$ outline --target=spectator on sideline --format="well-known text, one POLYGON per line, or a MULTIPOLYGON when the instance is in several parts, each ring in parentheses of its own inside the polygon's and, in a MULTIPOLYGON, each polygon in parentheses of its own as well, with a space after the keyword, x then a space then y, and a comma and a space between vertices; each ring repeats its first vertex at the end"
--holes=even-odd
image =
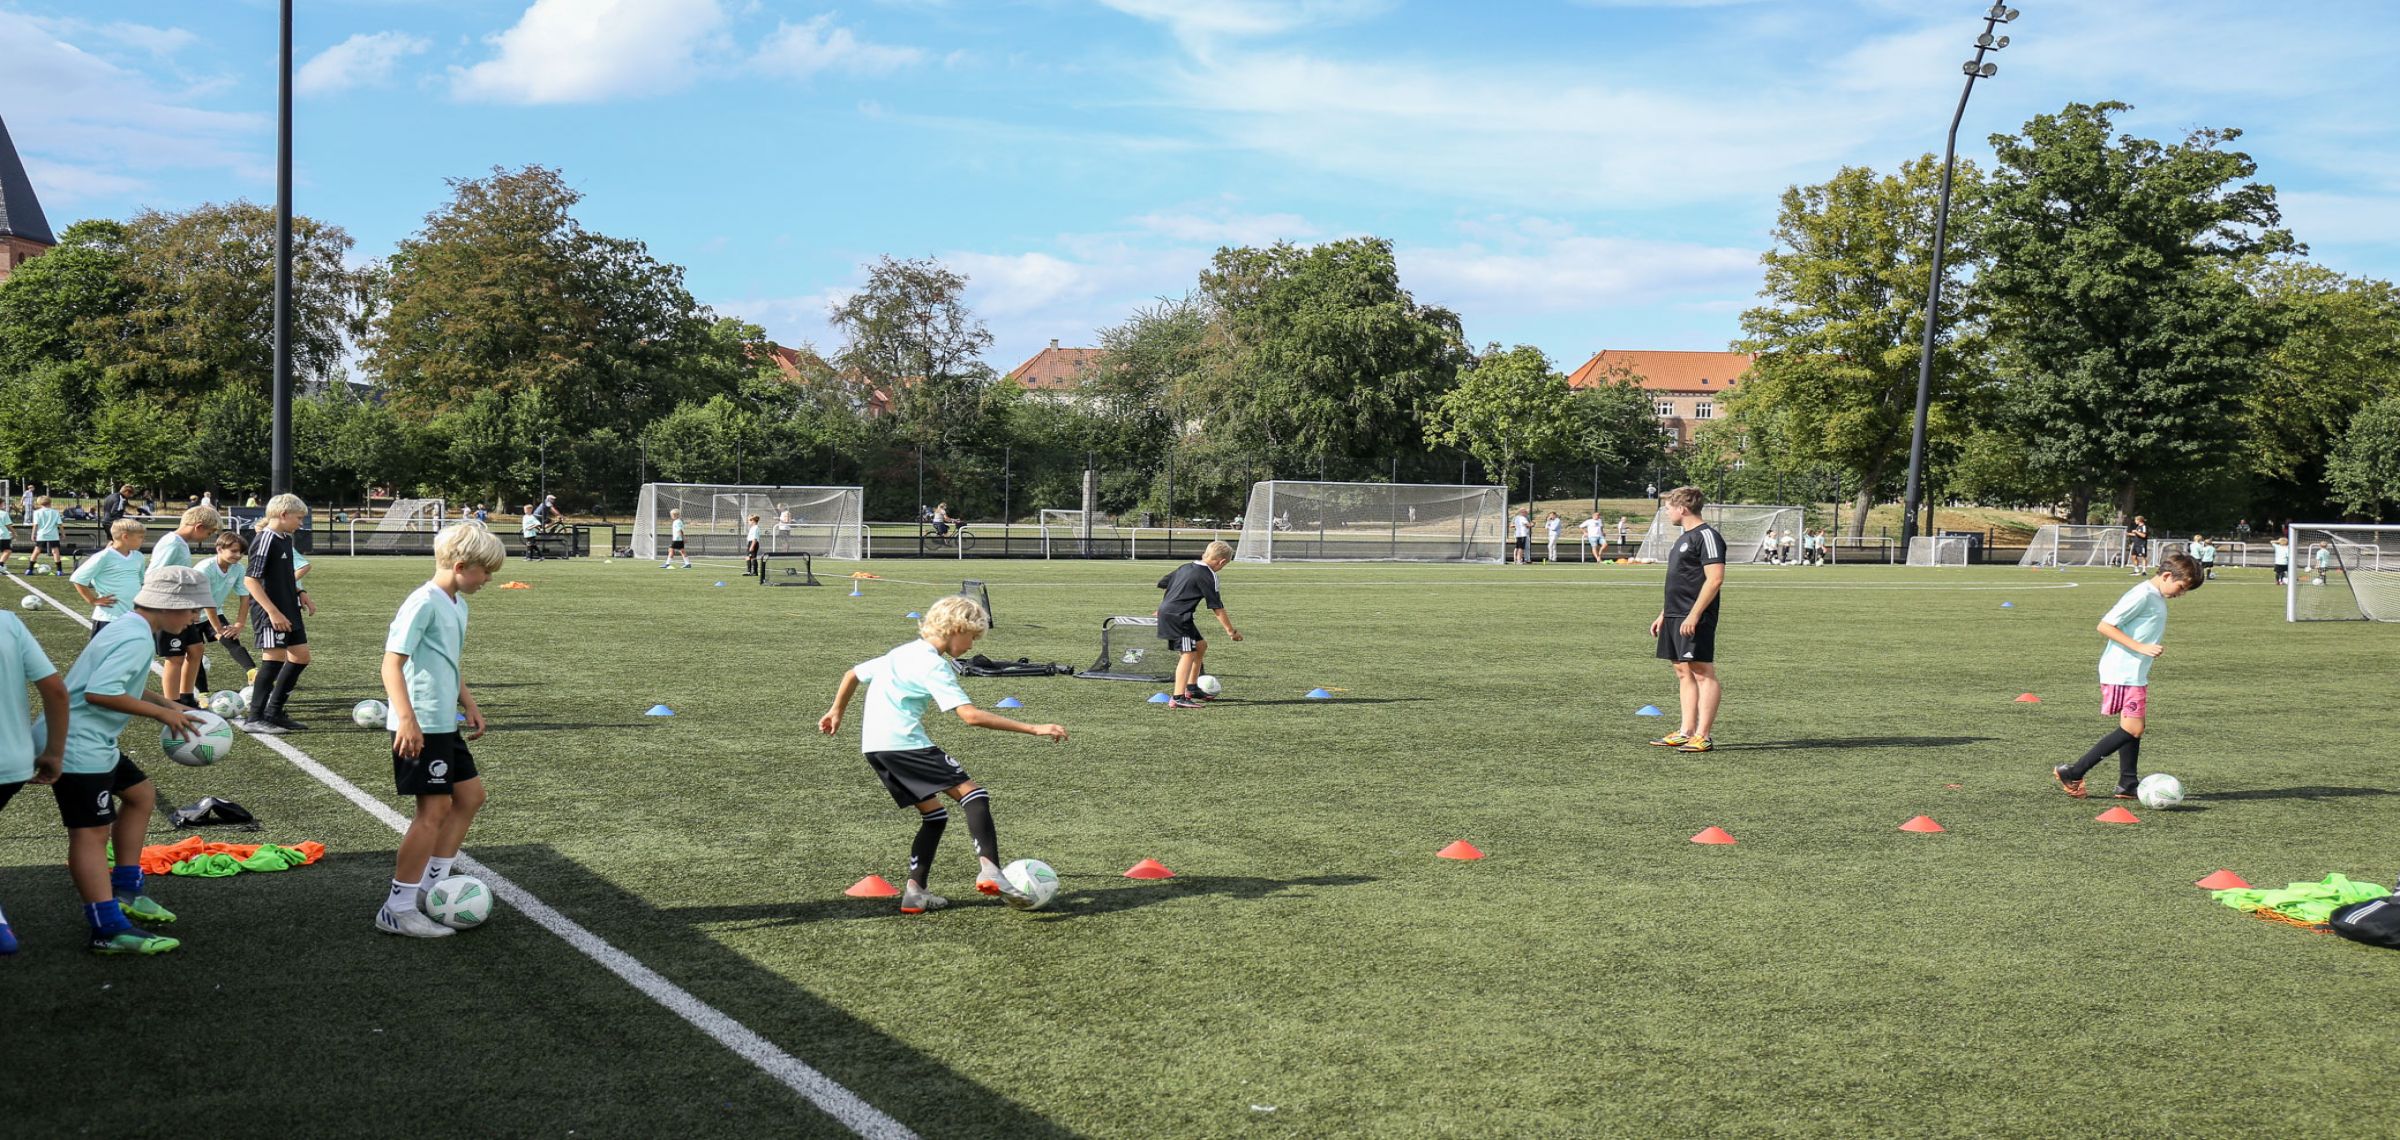
POLYGON ((131 513, 132 502, 129 497, 135 488, 130 484, 122 484, 117 490, 101 499, 98 506, 98 520, 104 528, 131 513))
POLYGON ((1606 527, 1599 510, 1595 509, 1589 518, 1579 524, 1583 534, 1586 555, 1594 562, 1602 561, 1606 551, 1607 544, 1605 531, 1606 527))
POLYGON ((1544 523, 1547 542, 1547 562, 1557 563, 1557 545, 1562 529, 1562 521, 1554 510, 1548 513, 1544 523))

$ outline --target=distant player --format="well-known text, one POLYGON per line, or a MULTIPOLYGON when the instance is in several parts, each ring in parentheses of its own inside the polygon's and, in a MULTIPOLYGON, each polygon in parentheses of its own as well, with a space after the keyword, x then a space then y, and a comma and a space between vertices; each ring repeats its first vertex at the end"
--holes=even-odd
POLYGON ((142 523, 132 519, 120 519, 109 527, 109 543, 83 560, 72 573, 70 582, 85 603, 92 606, 92 637, 97 638, 105 625, 129 613, 133 605, 132 599, 142 586, 148 561, 141 548, 146 532, 142 523))
MULTIPOLYGON (((89 948, 96 953, 149 955, 174 950, 180 942, 136 926, 174 923, 177 916, 148 896, 140 858, 157 793, 142 770, 118 748, 118 738, 130 719, 141 716, 182 733, 196 731, 186 708, 144 697, 159 632, 186 627, 209 600, 201 572, 189 567, 158 567, 129 599, 129 617, 108 623, 72 664, 65 683, 67 724, 62 773, 52 787, 70 839, 68 865, 90 928, 89 948)), ((46 723, 36 725, 36 734, 47 734, 46 723)))
MULTIPOLYGON (((156 650, 162 662, 162 690, 170 699, 193 709, 204 707, 194 688, 211 626, 209 609, 203 611, 188 628, 161 633, 156 650)), ((177 529, 163 536, 153 545, 149 566, 193 566, 195 547, 206 547, 221 527, 222 519, 214 508, 193 506, 182 513, 177 529)))
POLYGON ((1582 533, 1586 556, 1593 562, 1603 561, 1607 550, 1606 527, 1599 511, 1595 510, 1586 520, 1579 524, 1582 533))
POLYGON ((374 920, 377 930, 416 938, 444 938, 454 931, 422 912, 422 897, 448 874, 474 818, 487 798, 469 743, 482 737, 488 724, 460 669, 469 612, 465 597, 479 591, 505 563, 502 542, 481 525, 462 523, 445 528, 436 539, 434 576, 405 599, 388 630, 381 670, 397 794, 414 801, 414 815, 399 847, 389 891, 374 920))
POLYGON ((2136 575, 2147 572, 2149 560, 2149 533, 2145 517, 2137 515, 2127 531, 2127 553, 2129 566, 2136 575))
POLYGON ((669 514, 670 520, 670 544, 667 559, 662 561, 661 568, 672 568, 677 557, 682 558, 682 567, 686 569, 692 568, 686 545, 686 526, 679 509, 671 509, 669 514))
POLYGON ((2328 574, 2334 563, 2333 551, 2329 541, 2320 541, 2314 546, 2312 559, 2314 568, 2313 585, 2321 587, 2327 584, 2328 574))
POLYGON ((1233 548, 1221 541, 1211 541, 1200 560, 1176 568, 1156 583, 1166 593, 1156 613, 1158 634, 1179 657, 1168 707, 1172 709, 1202 708, 1203 702, 1215 699, 1199 691, 1198 678, 1204 674, 1205 639, 1201 637, 1196 620, 1198 608, 1205 603, 1230 638, 1238 642, 1243 638, 1230 621, 1219 594, 1218 573, 1233 559, 1233 548))
POLYGON ((287 700, 311 659, 302 609, 303 601, 295 570, 293 536, 302 528, 308 508, 298 496, 287 493, 274 496, 267 504, 251 548, 244 586, 251 603, 250 621, 255 630, 262 659, 259 665, 243 730, 268 736, 307 728, 286 715, 287 700))
POLYGON ((543 525, 535 504, 526 503, 520 515, 521 538, 528 560, 538 560, 541 556, 539 548, 539 539, 543 525))
POLYGON ((1797 556, 1797 530, 1787 529, 1780 538, 1780 562, 1786 565, 1794 564, 1797 556))
POLYGON ((1721 686, 1713 661, 1727 551, 1723 535, 1701 518, 1706 496, 1697 488, 1686 486, 1669 491, 1660 501, 1669 521, 1683 531, 1668 553, 1664 605, 1649 629, 1657 641, 1657 656, 1673 663, 1679 685, 1680 730, 1649 742, 1653 745, 1701 754, 1714 749, 1711 734, 1721 698, 1721 686))
POLYGON ((745 575, 755 575, 758 571, 758 563, 762 548, 762 516, 754 514, 747 517, 747 529, 745 539, 745 575))
POLYGON ((1555 564, 1558 560, 1557 548, 1562 529, 1562 520, 1556 512, 1550 512, 1545 516, 1544 527, 1546 534, 1546 561, 1555 564))
POLYGON ((27 576, 42 574, 38 564, 42 556, 49 556, 53 574, 65 573, 60 556, 61 530, 64 516, 52 503, 51 496, 43 495, 35 499, 35 507, 29 514, 29 524, 33 532, 34 552, 29 558, 27 576))
POLYGON ((2291 562, 2291 551, 2287 536, 2279 534, 2272 539, 2272 560, 2274 575, 2274 585, 2287 585, 2291 562))
POLYGON ((900 907, 902 914, 918 914, 948 906, 948 899, 928 892, 927 880, 948 816, 938 797, 947 796, 963 811, 979 862, 976 890, 1016 904, 1023 900, 1004 880, 988 792, 973 781, 959 761, 931 742, 922 721, 932 707, 953 712, 968 726, 1067 740, 1067 732, 1060 724, 1028 724, 976 707, 960 685, 949 659, 966 655, 990 623, 978 601, 950 595, 929 606, 919 627, 920 637, 844 672, 830 709, 819 720, 820 731, 831 736, 839 730, 850 701, 862 685, 869 690, 862 722, 862 751, 895 803, 920 812, 919 828, 912 844, 900 907))
POLYGON ((1529 565, 1529 549, 1531 525, 1529 515, 1529 508, 1519 508, 1511 520, 1512 533, 1518 565, 1529 565))
POLYGON ((2146 722, 2147 691, 2152 663, 2163 651, 2163 637, 2167 623, 2167 601, 2200 587, 2206 581, 2196 560, 2180 552, 2163 557, 2158 574, 2133 587, 2103 616, 2097 630, 2107 641, 2099 662, 2103 714, 2117 716, 2120 724, 2075 762, 2052 769, 2055 782, 2072 797, 2085 797, 2084 776, 2111 752, 2119 755, 2119 775, 2114 798, 2136 799, 2140 750, 2146 722))
MULTIPOLYGON (((33 717, 26 698, 29 685, 41 696, 44 730, 39 740, 27 732, 0 733, 0 810, 27 784, 53 785, 61 774, 69 721, 66 683, 16 614, 0 612, 0 722, 24 725, 33 717)), ((0 955, 14 954, 19 947, 4 910, 0 910, 0 955)))
POLYGON ((0 573, 6 573, 14 552, 14 528, 16 521, 5 500, 0 500, 0 573))

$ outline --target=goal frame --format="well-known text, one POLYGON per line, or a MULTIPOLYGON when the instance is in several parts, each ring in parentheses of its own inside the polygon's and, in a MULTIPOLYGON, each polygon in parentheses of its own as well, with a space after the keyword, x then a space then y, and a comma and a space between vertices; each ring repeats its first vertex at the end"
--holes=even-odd
POLYGON ((2127 527, 2086 524, 2045 523, 2038 528, 2018 562, 2019 567, 2042 568, 2087 567, 2121 567, 2127 564, 2127 527), (2080 561, 2061 560, 2060 551, 2068 541, 2081 542, 2091 538, 2090 552, 2080 561))
MULTIPOLYGON (((1317 562, 1503 563, 1509 547, 1506 488, 1497 485, 1354 482, 1315 480, 1262 480, 1251 484, 1236 545, 1236 561, 1267 563, 1278 561, 1317 562), (1390 496, 1374 534, 1365 529, 1333 531, 1320 515, 1314 530, 1313 554, 1276 553, 1276 534, 1280 529, 1300 539, 1313 532, 1288 518, 1288 505, 1278 507, 1279 488, 1332 488, 1390 496), (1418 505, 1401 501, 1403 491, 1447 492, 1449 502, 1474 504, 1455 513, 1457 536, 1450 535, 1452 517, 1425 520, 1403 519, 1402 508, 1418 505), (1446 546, 1456 542, 1456 557, 1412 557, 1401 554, 1404 545, 1429 548, 1446 546), (1374 553, 1380 535, 1382 553, 1374 553), (1438 525, 1442 530, 1438 536, 1429 528, 1438 525), (1343 554, 1327 553, 1345 547, 1343 554)), ((1374 522, 1362 515, 1361 523, 1374 522)))
POLYGON ((2286 532, 2290 561, 2285 584, 2286 622, 2359 620, 2390 623, 2400 621, 2400 524, 2292 523, 2286 532), (2355 616, 2302 613, 2303 590, 2347 590, 2355 616), (2328 535, 2367 535, 2380 540, 2372 543, 2345 542, 2329 545, 2329 570, 2339 575, 2339 583, 2318 576, 2314 545, 2328 535), (2361 574, 2391 593, 2391 605, 2372 602, 2358 592, 2361 574))
POLYGON ((1172 681, 1172 674, 1135 671, 1132 667, 1146 661, 1152 652, 1166 654, 1166 645, 1156 634, 1159 619, 1154 615, 1121 615, 1104 618, 1101 623, 1101 650, 1092 668, 1074 674, 1080 679, 1131 681, 1156 684, 1172 681), (1137 636, 1141 639, 1141 654, 1132 662, 1119 661, 1120 641, 1137 636))
POLYGON ((1972 547, 1969 537, 1952 535, 1919 536, 1911 537, 1906 564, 1911 567, 1964 568, 1970 565, 1969 558, 1972 547), (1952 549, 1958 553, 1955 561, 1947 560, 1943 555, 1952 549))
MULTIPOLYGON (((650 482, 643 484, 637 499, 630 544, 636 558, 662 558, 666 552, 663 495, 670 494, 682 504, 705 500, 714 508, 723 499, 823 498, 829 492, 839 496, 837 513, 831 520, 803 520, 793 531, 780 530, 774 517, 761 512, 762 552, 783 557, 803 553, 836 561, 864 561, 871 551, 864 517, 864 488, 853 485, 761 485, 650 482)), ((742 558, 745 526, 738 501, 733 519, 716 518, 705 527, 686 510, 687 534, 693 539, 686 553, 703 558, 742 558)))
MULTIPOLYGON (((1725 538, 1727 564, 1759 563, 1765 553, 1764 535, 1767 530, 1800 532, 1806 529, 1804 507, 1784 504, 1710 503, 1703 506, 1701 513, 1704 522, 1717 528, 1725 538), (1725 531, 1729 512, 1743 512, 1739 521, 1740 536, 1725 531)), ((1666 509, 1661 506, 1632 557, 1635 562, 1663 562, 1682 530, 1671 522, 1666 509)))

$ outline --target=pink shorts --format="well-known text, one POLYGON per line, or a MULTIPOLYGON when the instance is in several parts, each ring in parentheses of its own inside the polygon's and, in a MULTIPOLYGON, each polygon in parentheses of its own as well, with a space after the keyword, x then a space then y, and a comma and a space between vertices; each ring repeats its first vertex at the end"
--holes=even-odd
POLYGON ((2102 684, 2103 698, 2101 712, 2105 715, 2113 715, 2146 719, 2147 686, 2102 684))

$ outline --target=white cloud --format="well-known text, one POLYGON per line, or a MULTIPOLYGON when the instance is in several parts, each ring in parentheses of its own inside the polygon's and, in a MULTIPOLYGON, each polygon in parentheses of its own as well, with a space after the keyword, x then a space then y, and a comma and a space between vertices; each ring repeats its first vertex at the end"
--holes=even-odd
POLYGON ((1216 40, 1277 35, 1309 26, 1357 22, 1390 8, 1389 0, 1100 0, 1101 4, 1125 14, 1166 26, 1179 41, 1198 51, 1216 40))
POLYGON ((1265 245, 1280 241, 1299 241, 1311 238, 1321 232, 1303 217, 1293 213, 1246 214, 1221 204, 1153 212, 1133 219, 1134 224, 1147 231, 1177 241, 1221 245, 1265 245))
POLYGON ((125 22, 115 22, 102 29, 103 34, 127 46, 158 56, 171 56, 196 43, 198 37, 189 30, 180 28, 161 28, 125 22))
POLYGON ((400 61, 407 56, 424 52, 430 45, 425 39, 397 32, 358 33, 311 58, 298 68, 295 78, 295 90, 302 95, 325 95, 360 87, 373 86, 388 82, 400 61))
MULTIPOLYGON (((257 149, 269 128, 265 115, 218 112, 195 104, 213 88, 204 83, 178 90, 162 90, 151 71, 114 64, 81 45, 122 46, 129 24, 99 28, 73 21, 48 21, 0 8, 0 44, 10 45, 7 66, 0 68, 0 99, 14 143, 27 164, 54 229, 63 229, 75 215, 65 207, 77 201, 130 194, 150 186, 149 176, 162 171, 229 171, 244 178, 269 178, 271 170, 257 149)), ((178 37, 168 32, 148 41, 162 46, 178 37)))
POLYGON ((535 0, 513 27, 490 38, 498 52, 493 58, 453 72, 453 91, 463 99, 535 104, 589 102, 672 90, 686 83, 697 67, 697 54, 719 34, 727 18, 716 0, 535 0))
POLYGON ((1397 246, 1396 253, 1404 281, 1418 300, 1450 308, 1472 319, 1480 315, 1544 313, 1596 313, 1605 309, 1669 304, 1713 305, 1738 302, 1754 293, 1761 278, 1755 249, 1574 233, 1560 236, 1551 224, 1529 219, 1522 229, 1528 239, 1497 246, 1481 242, 1445 247, 1397 246))
POLYGON ((762 45, 753 62, 764 69, 801 78, 828 71, 856 74, 881 74, 922 63, 926 54, 918 48, 870 43, 861 39, 850 29, 836 25, 830 11, 801 24, 781 23, 762 45))

